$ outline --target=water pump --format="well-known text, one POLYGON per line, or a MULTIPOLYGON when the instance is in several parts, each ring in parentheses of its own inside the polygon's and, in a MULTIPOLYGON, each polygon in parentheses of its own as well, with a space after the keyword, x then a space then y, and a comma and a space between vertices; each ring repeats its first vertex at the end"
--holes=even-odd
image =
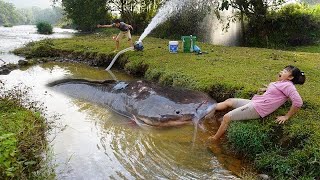
POLYGON ((142 41, 136 41, 134 44, 134 50, 138 51, 142 51, 144 48, 142 41))

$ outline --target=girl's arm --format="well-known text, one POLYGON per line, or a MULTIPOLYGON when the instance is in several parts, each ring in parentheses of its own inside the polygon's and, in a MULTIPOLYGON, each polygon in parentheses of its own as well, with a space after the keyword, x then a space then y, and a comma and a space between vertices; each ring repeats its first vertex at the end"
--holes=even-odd
POLYGON ((292 103, 292 105, 290 109, 286 115, 285 116, 281 116, 277 117, 276 122, 279 122, 277 123, 281 124, 285 122, 290 118, 297 112, 298 112, 303 103, 302 99, 295 87, 293 85, 291 86, 286 86, 286 88, 282 91, 285 95, 289 97, 292 103))
POLYGON ((292 105, 290 109, 286 115, 284 116, 278 116, 276 120, 277 123, 282 124, 288 120, 290 118, 297 112, 298 112, 300 108, 293 105, 292 105))

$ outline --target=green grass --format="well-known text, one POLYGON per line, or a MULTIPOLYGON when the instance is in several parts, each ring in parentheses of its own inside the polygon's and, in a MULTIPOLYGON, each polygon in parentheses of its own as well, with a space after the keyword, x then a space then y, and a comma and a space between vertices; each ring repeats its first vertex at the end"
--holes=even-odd
MULTIPOLYGON (((290 64, 298 67, 305 72, 307 80, 305 84, 296 86, 304 101, 304 107, 284 125, 278 125, 273 121, 277 115, 284 115, 288 110, 291 104, 287 104, 262 121, 253 121, 232 123, 227 134, 229 144, 236 152, 249 157, 259 170, 278 178, 320 178, 320 152, 320 145, 320 108, 320 85, 319 81, 320 73, 320 54, 298 51, 287 51, 257 48, 237 47, 224 47, 201 43, 197 44, 205 54, 199 55, 181 52, 181 41, 180 46, 180 53, 171 55, 168 50, 168 40, 148 37, 143 42, 145 48, 143 52, 129 52, 117 60, 118 64, 128 72, 165 85, 180 86, 209 93, 214 98, 218 101, 222 101, 230 97, 250 98, 262 86, 276 80, 278 72, 290 64), (278 158, 271 158, 276 153, 278 158), (248 132, 245 137, 242 132, 248 132)), ((59 39, 50 41, 48 54, 94 60, 100 59, 104 62, 104 66, 108 65, 114 55, 113 51, 115 44, 110 35, 95 34, 95 35, 78 36, 70 39, 59 39)), ((42 54, 47 54, 42 47, 41 42, 31 44, 15 52, 25 54, 33 58, 39 48, 42 54)), ((128 46, 126 40, 121 40, 121 50, 128 46)), ((135 41, 139 37, 134 37, 135 41)))
MULTIPOLYGON (((52 168, 49 168, 44 158, 47 150, 46 131, 47 133, 48 126, 44 118, 41 117, 40 113, 32 111, 21 106, 21 96, 18 94, 25 93, 25 91, 10 90, 8 91, 2 92, 0 99, 0 179, 54 179, 54 174, 52 168)), ((0 81, 1 89, 3 88, 3 84, 0 81)), ((30 103, 30 107, 35 105, 30 103)))
POLYGON ((305 52, 316 53, 320 53, 320 44, 316 44, 318 45, 303 46, 297 47, 293 47, 289 48, 289 50, 296 51, 305 52))

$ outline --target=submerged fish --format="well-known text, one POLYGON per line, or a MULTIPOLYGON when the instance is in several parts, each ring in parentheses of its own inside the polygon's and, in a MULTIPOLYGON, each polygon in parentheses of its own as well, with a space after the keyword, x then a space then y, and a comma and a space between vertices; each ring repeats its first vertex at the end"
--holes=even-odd
POLYGON ((141 81, 122 82, 110 80, 104 81, 92 81, 81 79, 63 79, 48 84, 49 86, 58 91, 75 98, 79 98, 106 106, 119 113, 135 120, 137 124, 146 124, 152 126, 168 127, 181 125, 199 121, 216 106, 216 101, 209 97, 206 93, 179 88, 160 86, 152 82, 140 80, 141 81))

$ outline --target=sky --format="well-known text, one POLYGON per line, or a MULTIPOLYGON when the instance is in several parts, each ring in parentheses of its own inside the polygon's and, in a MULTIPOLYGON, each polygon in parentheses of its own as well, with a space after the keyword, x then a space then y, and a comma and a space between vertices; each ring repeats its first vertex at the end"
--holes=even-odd
POLYGON ((47 8, 51 7, 52 1, 50 0, 5 0, 3 1, 8 2, 13 4, 18 8, 24 8, 28 7, 37 6, 41 8, 47 8))

